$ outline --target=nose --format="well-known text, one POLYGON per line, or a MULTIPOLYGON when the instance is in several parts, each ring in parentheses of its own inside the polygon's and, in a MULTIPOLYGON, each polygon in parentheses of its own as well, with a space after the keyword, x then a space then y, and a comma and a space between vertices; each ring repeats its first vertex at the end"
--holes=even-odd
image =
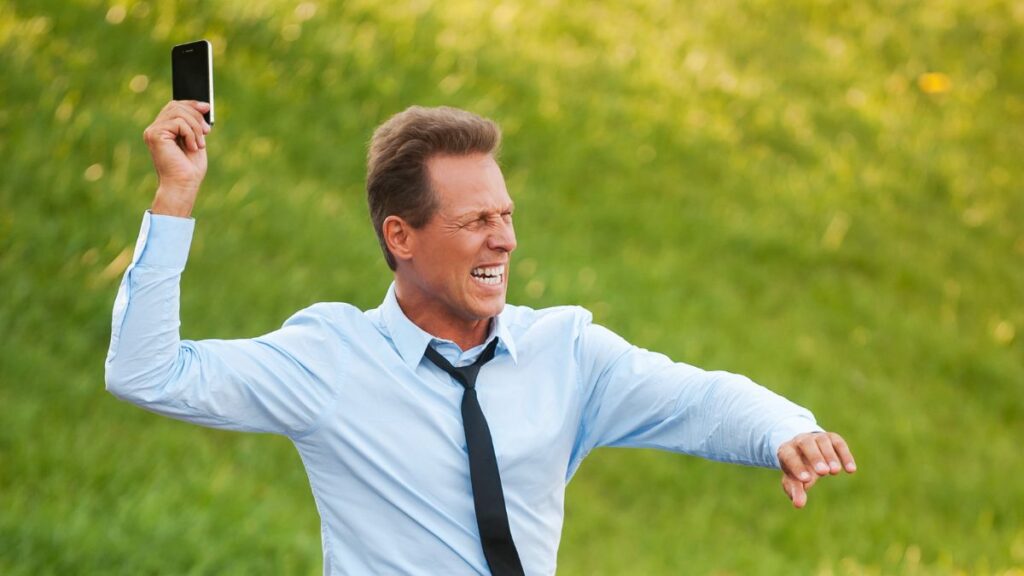
POLYGON ((491 234, 488 239, 488 247, 493 250, 510 253, 516 249, 517 244, 513 224, 510 222, 501 221, 497 228, 491 234))

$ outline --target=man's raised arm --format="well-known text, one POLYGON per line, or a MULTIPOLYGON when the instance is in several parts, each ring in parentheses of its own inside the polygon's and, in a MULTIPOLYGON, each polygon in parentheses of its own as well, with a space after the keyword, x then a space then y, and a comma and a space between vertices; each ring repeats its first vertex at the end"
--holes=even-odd
POLYGON ((281 329, 256 339, 183 341, 179 337, 179 289, 195 222, 189 217, 207 166, 205 135, 211 130, 202 117, 209 105, 200 102, 173 101, 166 106, 144 133, 160 182, 151 210, 146 213, 131 263, 125 273, 114 305, 111 340, 105 367, 106 388, 118 397, 154 412, 208 426, 247 431, 275 432, 295 437, 311 429, 332 395, 325 378, 332 370, 318 358, 339 356, 336 339, 331 339, 327 310, 317 305, 294 315, 281 329))

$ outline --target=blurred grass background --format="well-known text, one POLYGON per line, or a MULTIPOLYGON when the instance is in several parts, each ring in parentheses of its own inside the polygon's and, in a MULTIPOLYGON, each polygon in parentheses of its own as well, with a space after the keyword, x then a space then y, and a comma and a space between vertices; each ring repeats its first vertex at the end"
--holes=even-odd
POLYGON ((300 461, 286 439, 211 431, 152 416, 104 393, 102 373, 114 293, 156 183, 140 133, 170 96, 169 47, 205 36, 215 48, 218 123, 210 139, 210 169, 196 213, 197 233, 183 287, 183 337, 248 337, 275 329, 292 311, 324 299, 376 307, 390 279, 365 213, 364 147, 376 124, 411 104, 460 106, 496 118, 506 133, 502 162, 517 208, 519 247, 511 276, 510 301, 537 307, 576 302, 631 341, 699 366, 741 372, 811 408, 824 426, 842 432, 856 451, 861 472, 821 483, 802 512, 790 508, 775 473, 648 451, 605 450, 590 456, 568 489, 560 574, 1019 574, 1024 568, 1024 225, 1024 2, 1017 0, 710 2, 545 0, 348 2, 0 0, 0 574, 317 574, 321 569, 318 519, 300 461))

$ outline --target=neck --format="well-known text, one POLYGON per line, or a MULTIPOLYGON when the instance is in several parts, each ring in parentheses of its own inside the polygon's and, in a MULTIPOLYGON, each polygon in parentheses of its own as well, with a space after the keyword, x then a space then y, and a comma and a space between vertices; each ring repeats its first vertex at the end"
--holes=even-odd
POLYGON ((491 324, 492 318, 482 319, 470 319, 461 317, 453 313, 442 303, 423 297, 421 292, 406 287, 400 278, 396 278, 395 292, 399 306, 406 317, 418 327, 434 337, 452 341, 463 351, 470 349, 481 344, 486 340, 491 324))

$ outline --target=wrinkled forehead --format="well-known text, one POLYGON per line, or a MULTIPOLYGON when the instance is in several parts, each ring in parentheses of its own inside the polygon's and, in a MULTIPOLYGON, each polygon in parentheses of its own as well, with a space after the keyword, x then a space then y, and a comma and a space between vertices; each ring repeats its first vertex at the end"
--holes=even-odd
POLYGON ((449 216, 456 216, 484 212, 506 211, 511 207, 512 202, 499 166, 490 154, 473 154, 464 156, 438 156, 430 159, 427 163, 432 189, 438 201, 439 211, 449 216))

